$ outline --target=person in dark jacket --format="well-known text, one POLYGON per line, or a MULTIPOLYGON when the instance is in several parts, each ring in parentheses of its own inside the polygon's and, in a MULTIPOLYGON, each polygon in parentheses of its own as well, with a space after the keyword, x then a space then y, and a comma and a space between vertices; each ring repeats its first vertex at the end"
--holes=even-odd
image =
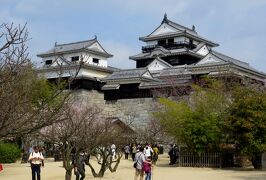
POLYGON ((174 163, 175 156, 174 145, 171 144, 170 147, 170 152, 169 150, 168 154, 170 158, 170 162, 169 165, 173 165, 174 163))
POLYGON ((73 162, 74 168, 74 172, 76 176, 76 180, 83 180, 85 177, 85 165, 87 164, 89 157, 90 156, 86 156, 84 152, 82 153, 81 153, 74 158, 73 162))

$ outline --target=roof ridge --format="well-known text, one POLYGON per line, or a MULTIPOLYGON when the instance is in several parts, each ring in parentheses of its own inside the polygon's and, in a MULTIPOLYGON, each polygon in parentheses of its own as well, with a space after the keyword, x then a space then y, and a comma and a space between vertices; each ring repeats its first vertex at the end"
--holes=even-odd
POLYGON ((165 61, 159 57, 157 57, 153 60, 157 60, 163 63, 164 64, 166 64, 168 66, 173 67, 173 66, 165 61))
POLYGON ((94 37, 94 39, 86 40, 74 42, 69 43, 57 44, 55 45, 56 47, 59 46, 67 45, 76 44, 87 42, 94 41, 96 42, 97 41, 94 37))
POLYGON ((211 51, 213 52, 226 57, 229 58, 230 58, 237 61, 245 64, 249 66, 250 66, 249 63, 245 62, 246 61, 239 60, 229 56, 217 51, 213 50, 211 51))
POLYGON ((146 70, 146 67, 141 67, 143 68, 137 68, 123 69, 118 69, 120 70, 116 72, 123 71, 128 71, 141 70, 146 70))
POLYGON ((234 63, 231 61, 229 61, 220 57, 216 54, 214 54, 219 52, 216 52, 212 50, 212 51, 209 52, 205 57, 206 57, 210 54, 223 61, 229 63, 234 63))
POLYGON ((185 29, 186 30, 188 30, 196 33, 197 35, 197 32, 192 29, 177 23, 172 21, 168 19, 168 24, 169 22, 173 24, 181 27, 185 29))

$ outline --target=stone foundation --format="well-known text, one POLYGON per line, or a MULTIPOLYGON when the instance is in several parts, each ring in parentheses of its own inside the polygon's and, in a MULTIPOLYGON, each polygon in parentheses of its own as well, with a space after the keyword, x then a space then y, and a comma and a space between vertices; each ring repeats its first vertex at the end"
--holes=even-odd
POLYGON ((101 92, 94 90, 78 90, 74 92, 75 97, 80 99, 81 100, 88 101, 89 104, 93 104, 102 109, 103 115, 107 117, 116 117, 118 118, 127 124, 130 124, 135 128, 146 126, 149 121, 151 117, 151 113, 153 109, 155 102, 153 98, 145 98, 125 99, 121 99, 114 101, 105 101, 104 98, 104 94, 101 92))

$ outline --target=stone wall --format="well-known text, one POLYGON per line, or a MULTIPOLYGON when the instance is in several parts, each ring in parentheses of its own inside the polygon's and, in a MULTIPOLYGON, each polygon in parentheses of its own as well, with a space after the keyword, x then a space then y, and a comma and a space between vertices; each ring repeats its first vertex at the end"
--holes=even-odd
POLYGON ((147 125, 150 119, 152 110, 154 106, 155 102, 152 98, 146 98, 126 99, 122 99, 115 101, 105 101, 104 98, 104 94, 95 90, 78 90, 74 92, 75 96, 76 97, 82 100, 88 101, 89 104, 93 104, 97 106, 102 109, 104 115, 108 117, 116 117, 118 118, 127 124, 129 124, 129 123, 134 127, 141 127, 147 125))

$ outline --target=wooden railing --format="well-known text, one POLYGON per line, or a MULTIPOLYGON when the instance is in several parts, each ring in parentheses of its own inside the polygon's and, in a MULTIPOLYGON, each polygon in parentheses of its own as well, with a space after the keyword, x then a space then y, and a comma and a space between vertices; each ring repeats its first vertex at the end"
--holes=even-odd
POLYGON ((152 45, 143 46, 142 49, 143 53, 145 52, 149 52, 156 48, 157 47, 161 46, 167 49, 172 49, 185 48, 192 49, 196 48, 196 45, 192 44, 188 43, 190 42, 183 41, 179 41, 179 42, 168 43, 159 45, 158 44, 152 45))
POLYGON ((191 153, 192 152, 181 152, 178 160, 179 164, 179 166, 184 167, 211 167, 220 168, 221 166, 221 154, 217 152, 213 153, 201 153, 200 155, 191 153))

